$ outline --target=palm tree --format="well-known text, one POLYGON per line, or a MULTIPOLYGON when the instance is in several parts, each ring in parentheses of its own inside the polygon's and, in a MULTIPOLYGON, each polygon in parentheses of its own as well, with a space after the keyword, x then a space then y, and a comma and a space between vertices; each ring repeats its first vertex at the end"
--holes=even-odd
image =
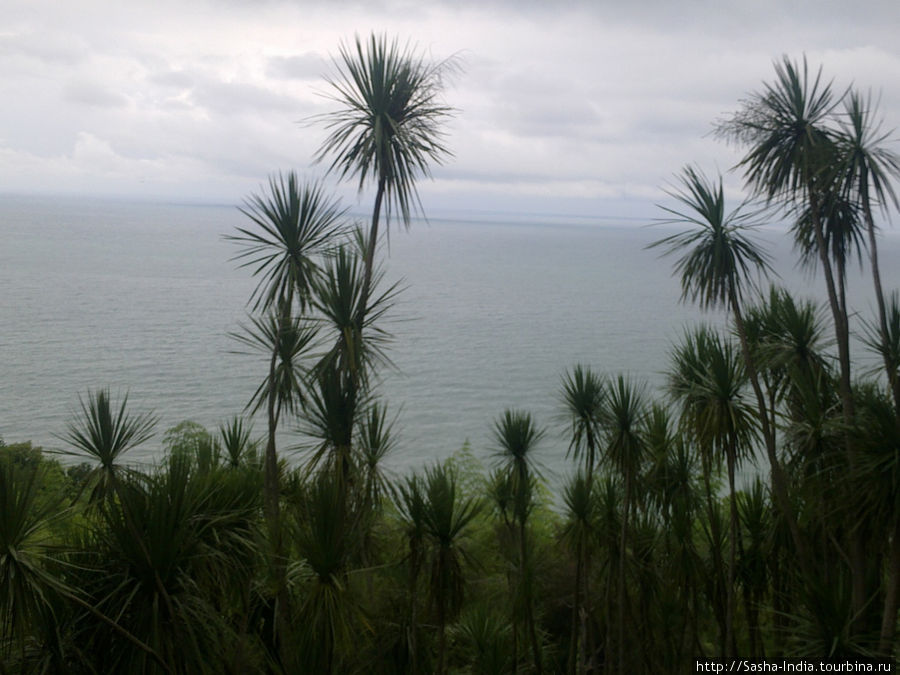
MULTIPOLYGON (((266 350, 270 354, 268 375, 247 405, 255 410, 266 404, 268 432, 264 461, 265 511, 274 554, 280 560, 283 550, 280 528, 279 473, 276 445, 276 432, 283 410, 293 411, 300 398, 299 360, 313 341, 314 331, 302 322, 302 315, 309 303, 313 283, 318 273, 318 259, 332 244, 332 240, 339 231, 343 212, 336 201, 328 199, 318 182, 302 183, 293 171, 286 176, 269 177, 268 194, 250 196, 241 210, 256 227, 238 228, 238 233, 225 238, 238 244, 242 250, 235 257, 242 267, 250 267, 259 280, 249 301, 253 310, 261 312, 264 318, 252 317, 255 329, 237 338, 248 345, 266 350), (299 304, 301 319, 294 316, 294 303, 299 304)), ((284 633, 287 616, 284 571, 279 561, 277 565, 280 633, 284 633)))
POLYGON ((351 243, 342 243, 329 252, 326 258, 323 272, 314 285, 313 305, 321 317, 321 324, 330 335, 331 345, 316 368, 337 368, 350 378, 356 388, 365 389, 370 385, 370 373, 379 366, 392 364, 384 349, 392 336, 381 324, 392 308, 399 291, 399 282, 392 284, 382 292, 379 288, 385 274, 379 265, 371 273, 368 289, 368 295, 364 294, 365 287, 364 272, 361 268, 361 257, 368 244, 361 232, 356 230, 356 240, 351 243))
POLYGON ((529 547, 527 541, 527 521, 533 506, 533 484, 538 474, 538 465, 533 457, 535 448, 545 432, 536 426, 530 414, 526 412, 507 410, 495 424, 494 430, 495 454, 503 464, 502 469, 506 475, 512 496, 514 520, 517 526, 517 540, 519 551, 519 592, 525 613, 525 625, 531 645, 533 664, 537 673, 542 673, 541 656, 534 616, 534 606, 533 571, 528 557, 529 547))
POLYGON ((472 497, 463 497, 458 491, 456 473, 446 465, 440 464, 426 469, 424 480, 425 495, 424 516, 425 533, 429 543, 431 567, 430 586, 432 600, 436 604, 439 634, 438 664, 437 675, 446 675, 446 625, 458 615, 463 603, 465 582, 461 564, 468 556, 465 545, 467 530, 480 511, 480 504, 472 497))
POLYGON ((77 450, 70 455, 95 460, 99 464, 86 477, 85 487, 90 487, 89 501, 96 504, 109 499, 119 491, 119 484, 124 470, 120 462, 123 454, 151 438, 158 418, 150 413, 134 415, 126 412, 127 394, 123 396, 117 412, 114 411, 108 388, 93 392, 89 391, 87 402, 78 396, 82 415, 68 425, 67 433, 59 438, 71 444, 77 450))
POLYGON ((235 242, 243 249, 232 259, 240 262, 239 268, 249 267, 259 280, 249 300, 253 311, 282 310, 297 299, 302 312, 307 306, 318 269, 317 258, 333 245, 333 239, 341 228, 341 220, 344 214, 337 201, 328 199, 321 184, 317 182, 302 183, 295 172, 289 172, 287 177, 281 174, 269 178, 268 193, 251 195, 240 210, 258 228, 237 227, 238 234, 225 236, 226 240, 235 242))
POLYGON ((151 661, 157 653, 174 672, 201 672, 225 669, 231 648, 240 640, 226 618, 227 596, 250 583, 257 540, 253 522, 256 503, 253 483, 228 479, 221 468, 205 474, 196 471, 189 456, 171 455, 168 464, 147 475, 134 475, 118 494, 118 499, 104 506, 94 530, 96 565, 91 583, 98 610, 116 618, 116 623, 138 639, 113 640, 106 623, 96 625, 86 636, 85 652, 96 655, 95 668, 105 672, 154 672, 151 661), (153 649, 140 648, 141 642, 153 649))
POLYGON ((747 456, 752 442, 754 427, 751 411, 742 400, 742 390, 747 382, 743 362, 739 361, 730 342, 722 340, 718 334, 707 328, 700 328, 694 337, 689 335, 676 360, 680 366, 670 376, 671 387, 683 406, 683 419, 689 432, 695 437, 700 448, 707 452, 714 450, 726 457, 730 501, 730 516, 728 577, 725 584, 726 596, 725 631, 723 642, 728 656, 734 656, 735 641, 734 630, 736 566, 737 560, 738 515, 735 482, 735 472, 739 462, 747 456))
MULTIPOLYGON (((845 100, 845 115, 840 121, 840 130, 837 137, 838 153, 840 160, 839 175, 844 184, 845 193, 858 202, 862 210, 866 227, 879 324, 883 347, 888 337, 888 326, 884 293, 882 287, 873 214, 873 202, 884 210, 889 203, 900 208, 891 180, 900 177, 900 158, 885 147, 892 134, 880 132, 880 122, 874 121, 875 107, 870 95, 864 99, 857 90, 851 90, 845 100)), ((885 360, 888 379, 893 394, 895 406, 900 416, 900 381, 885 360)))
POLYGON ((626 672, 625 649, 625 573, 626 546, 636 484, 645 456, 645 444, 642 432, 642 426, 645 414, 644 388, 619 375, 610 385, 606 405, 603 411, 602 422, 607 461, 623 479, 624 489, 619 546, 618 591, 618 664, 620 672, 626 672))
POLYGON ((758 415, 771 472, 773 488, 779 507, 784 512, 800 559, 805 562, 806 554, 796 517, 788 495, 788 481, 776 450, 775 429, 767 415, 768 406, 759 382, 759 370, 749 342, 742 309, 742 301, 746 290, 754 285, 753 275, 770 272, 769 256, 746 235, 758 225, 760 214, 749 209, 746 201, 730 212, 726 212, 723 186, 721 175, 715 184, 694 168, 686 167, 681 177, 681 188, 670 194, 685 210, 662 207, 670 216, 661 222, 672 224, 686 224, 695 228, 658 240, 651 247, 663 247, 665 255, 680 255, 674 267, 681 277, 682 300, 689 297, 704 309, 724 307, 731 311, 735 329, 738 335, 749 378, 757 401, 758 415))
MULTIPOLYGON (((785 57, 776 67, 776 80, 761 93, 754 94, 732 118, 721 125, 720 132, 749 146, 749 152, 739 164, 749 185, 770 200, 778 199, 807 206, 812 219, 813 233, 826 284, 827 295, 833 318, 839 361, 839 389, 845 426, 849 431, 854 423, 855 406, 852 388, 849 321, 846 307, 842 307, 831 264, 822 214, 829 194, 839 183, 835 178, 841 166, 841 141, 827 122, 843 96, 835 97, 829 83, 822 83, 821 67, 813 79, 809 76, 805 59, 801 67, 785 57)), ((848 550, 852 580, 852 604, 858 618, 853 628, 863 630, 871 591, 868 581, 868 557, 861 527, 850 527, 848 550)), ((851 471, 855 470, 856 452, 853 436, 847 432, 845 439, 847 463, 851 471)))
POLYGON ((257 460, 257 441, 251 441, 252 424, 245 422, 244 418, 234 415, 229 422, 219 425, 219 436, 223 447, 228 457, 228 465, 235 469, 244 464, 255 464, 257 460))
POLYGON ((401 521, 408 547, 407 561, 408 565, 409 622, 407 641, 410 657, 410 672, 414 675, 418 674, 418 582, 426 552, 426 489, 423 479, 418 475, 412 474, 399 483, 393 495, 395 504, 401 521))
POLYGON ((356 540, 351 531, 355 518, 345 510, 343 488, 337 475, 329 472, 319 472, 305 491, 298 514, 294 540, 301 556, 310 573, 297 618, 301 624, 299 656, 305 661, 306 672, 342 672, 341 661, 343 656, 351 652, 355 634, 362 619, 360 604, 353 591, 348 574, 352 550, 356 540))
POLYGON ((264 459, 264 486, 266 515, 271 527, 270 534, 274 534, 279 517, 279 472, 276 448, 276 432, 283 413, 294 414, 298 412, 304 399, 306 388, 302 363, 316 345, 317 327, 298 317, 293 317, 289 309, 280 312, 270 311, 263 317, 250 317, 251 325, 243 327, 243 333, 231 333, 232 337, 253 351, 266 355, 269 360, 269 371, 255 391, 247 405, 249 413, 255 413, 265 406, 267 415, 267 441, 264 459))
POLYGON ((331 97, 342 108, 319 117, 330 132, 316 156, 317 162, 332 157, 329 172, 337 172, 341 179, 358 177, 360 191, 371 178, 377 186, 365 260, 365 271, 362 297, 364 307, 368 298, 382 206, 386 206, 388 219, 394 209, 398 211, 404 226, 409 226, 412 209, 419 207, 415 182, 419 176, 429 175, 429 162, 439 163, 450 154, 444 144, 440 124, 453 114, 453 109, 440 102, 444 76, 455 66, 453 59, 431 63, 409 45, 401 46, 397 40, 372 34, 366 44, 356 37, 354 47, 341 45, 339 58, 335 63, 338 73, 326 79, 333 90, 331 97))
POLYGON ((294 320, 292 307, 296 299, 302 312, 308 304, 314 280, 318 272, 317 258, 332 245, 332 239, 339 230, 343 212, 335 201, 327 199, 320 184, 313 182, 302 184, 294 172, 269 178, 268 194, 250 196, 241 210, 258 229, 238 228, 238 234, 225 237, 243 248, 235 257, 243 267, 250 267, 259 281, 250 299, 253 310, 269 314, 266 320, 254 319, 257 330, 254 342, 269 345, 271 357, 268 378, 250 401, 257 410, 266 399, 269 430, 265 458, 266 509, 272 524, 278 520, 278 474, 275 435, 282 407, 290 408, 296 394, 295 362, 292 357, 299 355, 298 345, 306 346, 311 338, 294 320))
POLYGON ((579 365, 575 366, 571 373, 566 373, 563 379, 562 401, 564 413, 571 421, 571 439, 569 448, 576 460, 582 459, 585 469, 587 483, 592 483, 594 467, 596 463, 597 443, 600 435, 599 422, 605 395, 603 380, 586 367, 579 365))
POLYGON ((591 552, 596 534, 595 523, 597 517, 598 505, 596 490, 593 482, 589 481, 584 471, 580 470, 564 487, 563 498, 565 509, 566 521, 561 534, 563 540, 575 555, 576 563, 568 667, 568 673, 583 673, 585 668, 584 645, 579 636, 586 633, 583 601, 583 591, 585 583, 590 577, 591 552))

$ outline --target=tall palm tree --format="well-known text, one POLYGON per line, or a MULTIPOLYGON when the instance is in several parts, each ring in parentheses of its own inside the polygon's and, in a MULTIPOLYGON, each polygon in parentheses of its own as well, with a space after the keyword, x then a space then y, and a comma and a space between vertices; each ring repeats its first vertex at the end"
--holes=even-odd
POLYGON ((530 414, 522 411, 506 410, 501 418, 495 422, 494 431, 495 454, 502 464, 501 469, 506 475, 512 496, 514 521, 517 527, 517 542, 519 550, 518 591, 525 610, 525 627, 531 644, 533 665, 537 674, 542 672, 541 656, 534 616, 534 597, 532 564, 529 559, 529 547, 527 539, 527 522, 534 505, 533 498, 533 485, 536 480, 539 466, 534 457, 535 448, 545 432, 536 426, 530 414))
POLYGON ((735 481, 735 473, 739 463, 749 454, 754 430, 753 414, 743 401, 742 391, 747 381, 743 362, 739 361, 730 342, 724 340, 716 333, 707 328, 700 328, 694 339, 689 338, 678 361, 681 366, 670 377, 672 388, 681 400, 684 412, 682 419, 687 422, 688 430, 697 440, 699 446, 707 451, 712 450, 725 455, 730 497, 730 516, 728 577, 725 584, 726 604, 724 645, 728 656, 734 656, 735 638, 734 634, 735 588, 737 558, 738 516, 735 481), (695 350, 700 353, 686 355, 695 350))
MULTIPOLYGON (((829 122, 833 112, 844 96, 834 96, 830 83, 823 82, 821 68, 810 78, 805 58, 801 67, 786 56, 775 65, 776 77, 774 83, 765 85, 764 91, 752 95, 738 113, 721 125, 719 132, 748 146, 748 153, 737 166, 743 169, 747 183, 758 193, 769 199, 807 206, 812 219, 813 233, 826 285, 827 296, 833 319, 839 362, 839 388, 844 422, 848 431, 854 424, 855 405, 852 389, 849 319, 846 307, 842 307, 831 263, 822 215, 828 193, 836 188, 835 174, 840 167, 840 142, 829 122)), ((850 527, 848 550, 852 578, 852 605, 859 618, 853 628, 863 630, 870 596, 867 547, 861 527, 850 527)), ((849 468, 855 471, 856 453, 853 436, 849 432, 845 436, 845 452, 849 468)))
POLYGON ((261 313, 264 318, 252 317, 256 329, 239 338, 247 344, 267 349, 270 355, 268 375, 247 406, 258 409, 265 400, 268 432, 264 460, 264 504, 270 539, 275 557, 279 599, 278 634, 286 631, 287 613, 279 496, 279 472, 275 435, 284 409, 292 412, 300 397, 299 360, 312 342, 314 333, 303 321, 303 314, 309 303, 313 282, 318 274, 320 256, 332 246, 332 240, 340 230, 343 212, 336 201, 328 198, 320 184, 315 182, 302 183, 293 171, 286 176, 270 176, 267 193, 249 196, 241 210, 256 227, 237 227, 237 234, 225 237, 242 248, 235 258, 242 267, 249 267, 259 280, 249 301, 253 310, 261 313), (301 317, 295 317, 295 303, 299 306, 301 317))
MULTIPOLYGON (((845 99, 844 116, 839 119, 840 127, 837 137, 839 164, 839 178, 843 181, 846 194, 857 201, 862 209, 868 237, 868 246, 878 314, 879 326, 883 345, 888 338, 888 329, 885 299, 881 280, 872 203, 884 210, 890 202, 896 209, 900 207, 891 179, 900 178, 900 157, 885 146, 891 137, 890 131, 882 134, 880 122, 875 120, 876 105, 869 94, 864 99, 858 91, 851 90, 845 99)), ((885 360, 886 370, 896 409, 900 416, 900 381, 885 360)))
POLYGON ((298 354, 294 348, 299 342, 308 343, 309 338, 300 338, 303 333, 293 315, 293 306, 296 301, 302 313, 308 305, 314 280, 318 273, 318 258, 333 245, 333 239, 340 229, 343 212, 336 201, 328 198, 320 184, 315 182, 302 183, 295 172, 270 177, 267 193, 251 195, 240 210, 256 227, 239 227, 236 234, 225 237, 240 246, 241 250, 234 258, 243 267, 249 267, 259 280, 249 302, 254 310, 269 316, 266 320, 254 319, 258 336, 268 343, 271 355, 268 379, 250 402, 258 408, 263 400, 267 401, 268 435, 265 454, 266 513, 273 524, 278 521, 278 474, 275 432, 279 422, 281 408, 296 395, 296 389, 289 392, 278 386, 288 384, 293 388, 295 363, 283 356, 298 354))
POLYGON ((606 460, 622 478, 624 489, 619 546, 618 589, 618 672, 627 672, 625 653, 625 562, 630 520, 637 480, 645 458, 645 441, 641 432, 646 410, 644 388, 620 374, 610 385, 602 419, 606 456, 606 460))
POLYGON ((419 176, 428 175, 430 162, 439 163, 450 154, 445 145, 441 124, 455 112, 440 101, 444 77, 455 65, 453 59, 431 63, 409 44, 403 45, 382 35, 372 34, 365 43, 357 36, 353 46, 341 45, 339 59, 335 60, 337 74, 326 79, 333 91, 330 97, 342 107, 319 117, 330 132, 316 156, 317 162, 331 157, 329 171, 338 173, 341 179, 358 177, 360 191, 371 180, 377 185, 365 261, 363 298, 367 300, 378 237, 380 215, 385 205, 389 219, 393 211, 398 211, 404 225, 409 226, 412 210, 419 206, 415 182, 419 176))
POLYGON ((743 298, 748 289, 755 285, 754 276, 771 271, 769 255, 747 236, 759 224, 760 214, 749 208, 749 202, 744 202, 730 212, 726 211, 722 179, 713 182, 693 167, 686 167, 680 177, 681 187, 670 194, 684 209, 662 207, 670 215, 661 222, 690 225, 692 229, 663 238, 650 246, 663 248, 666 255, 679 255, 674 269, 681 275, 682 300, 690 298, 704 309, 723 307, 730 310, 757 403, 759 421, 771 470, 773 489, 780 509, 784 512, 800 559, 806 561, 806 551, 788 493, 788 481, 777 453, 775 429, 767 415, 768 406, 759 381, 759 368, 749 342, 743 314, 743 298))

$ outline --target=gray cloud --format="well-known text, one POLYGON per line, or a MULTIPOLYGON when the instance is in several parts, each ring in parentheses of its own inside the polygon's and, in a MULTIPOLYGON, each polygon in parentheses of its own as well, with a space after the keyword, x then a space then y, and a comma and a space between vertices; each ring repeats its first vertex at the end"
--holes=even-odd
MULTIPOLYGON (((90 186, 142 193, 188 192, 198 198, 238 199, 274 170, 294 167, 320 174, 309 162, 325 134, 321 126, 296 123, 335 105, 321 94, 340 44, 372 30, 410 39, 434 59, 460 53, 464 71, 449 84, 444 99, 460 113, 446 124, 447 143, 456 156, 422 185, 422 194, 450 204, 519 204, 595 208, 599 200, 656 195, 672 174, 688 161, 726 169, 735 163, 735 151, 709 137, 712 121, 738 106, 739 98, 771 78, 773 59, 806 53, 842 86, 852 82, 881 91, 886 128, 900 126, 900 49, 893 34, 897 9, 893 2, 838 3, 831 0, 744 3, 707 0, 624 2, 612 0, 560 4, 525 0, 444 1, 380 0, 377 4, 286 1, 202 0, 187 5, 173 0, 136 0, 115 8, 100 0, 60 5, 52 11, 27 0, 9 0, 0 36, 0 174, 5 186, 90 186)), ((338 187, 355 200, 354 185, 338 187)))
POLYGON ((114 108, 125 107, 128 103, 128 99, 121 94, 111 90, 100 84, 92 82, 78 82, 67 85, 64 90, 64 100, 77 104, 105 108, 114 108))
POLYGON ((320 81, 323 76, 332 70, 332 64, 329 60, 316 53, 308 52, 302 54, 290 56, 278 56, 269 58, 266 67, 266 75, 271 78, 280 79, 291 79, 320 81))

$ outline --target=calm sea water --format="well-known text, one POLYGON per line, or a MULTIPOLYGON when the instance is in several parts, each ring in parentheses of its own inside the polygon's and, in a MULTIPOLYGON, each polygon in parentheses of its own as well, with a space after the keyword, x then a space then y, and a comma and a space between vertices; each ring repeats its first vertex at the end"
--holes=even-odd
MULTIPOLYGON (((690 322, 720 320, 678 303, 680 288, 671 274, 671 263, 644 247, 668 231, 605 219, 496 217, 488 221, 434 219, 391 234, 385 261, 389 280, 402 280, 405 287, 388 326, 395 338, 389 353, 397 368, 384 372, 380 391, 398 416, 398 447, 389 465, 398 472, 450 454, 468 440, 477 456, 490 457, 492 422, 508 407, 530 410, 547 430, 543 447, 544 463, 553 473, 565 470, 565 424, 560 420, 558 398, 562 373, 577 362, 607 373, 625 372, 655 388, 663 384, 669 349, 690 322)), ((246 316, 246 302, 255 282, 230 260, 236 248, 221 238, 246 220, 235 208, 0 196, 0 436, 7 442, 27 440, 52 449, 65 446, 58 438, 77 409, 79 393, 105 386, 128 396, 133 410, 154 410, 161 417, 156 438, 132 454, 134 460, 149 461, 158 455, 162 430, 189 418, 211 428, 241 410, 267 370, 267 359, 232 353, 239 347, 228 335, 246 316)), ((821 281, 795 271, 787 237, 773 230, 762 235, 776 254, 776 268, 786 286, 803 294, 822 298, 821 281)), ((900 240, 889 231, 881 246, 886 288, 900 288, 900 240)), ((872 316, 871 283, 857 274, 850 281, 852 304, 862 316, 872 316)), ((300 443, 301 437, 286 430, 281 445, 300 443)))

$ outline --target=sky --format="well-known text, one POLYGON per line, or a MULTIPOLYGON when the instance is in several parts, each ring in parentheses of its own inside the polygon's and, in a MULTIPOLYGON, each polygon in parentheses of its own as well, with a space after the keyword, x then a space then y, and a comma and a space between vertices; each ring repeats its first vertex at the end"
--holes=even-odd
POLYGON ((339 47, 376 31, 408 42, 431 60, 454 57, 461 68, 445 86, 443 101, 457 111, 444 130, 453 155, 418 182, 425 212, 488 211, 606 216, 640 215, 645 206, 659 200, 682 167, 691 162, 710 174, 724 172, 729 194, 741 195, 741 177, 730 170, 740 154, 711 135, 714 123, 738 108, 741 99, 772 79, 775 59, 805 57, 841 90, 852 84, 879 97, 885 131, 900 126, 900 5, 894 0, 637 1, 596 0, 592 2, 372 0, 367 2, 264 0, 69 0, 0 0, 0 192, 132 197, 183 202, 236 203, 261 189, 272 172, 294 170, 308 178, 322 178, 350 207, 366 210, 372 193, 325 176, 325 166, 311 161, 326 134, 310 117, 336 109, 324 76, 334 74, 339 47))

